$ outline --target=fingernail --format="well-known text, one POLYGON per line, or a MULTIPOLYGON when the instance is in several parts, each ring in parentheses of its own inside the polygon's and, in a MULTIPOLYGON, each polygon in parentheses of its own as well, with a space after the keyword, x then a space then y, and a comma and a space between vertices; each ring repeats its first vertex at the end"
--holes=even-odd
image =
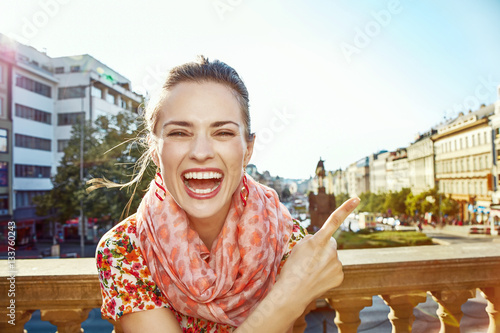
POLYGON ((359 197, 354 197, 352 200, 352 205, 354 206, 358 205, 360 201, 359 197))

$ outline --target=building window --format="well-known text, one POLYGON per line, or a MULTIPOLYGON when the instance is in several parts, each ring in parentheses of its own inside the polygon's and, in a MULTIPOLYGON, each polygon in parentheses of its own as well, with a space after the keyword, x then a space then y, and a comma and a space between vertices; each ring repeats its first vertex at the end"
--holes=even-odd
POLYGON ((51 87, 48 85, 39 82, 18 74, 16 74, 16 86, 26 89, 33 92, 50 98, 51 96, 51 87))
POLYGON ((80 65, 74 65, 70 67, 70 72, 75 73, 80 72, 81 68, 80 69, 80 65))
POLYGON ((481 137, 479 132, 477 135, 478 146, 479 145, 481 145, 481 137))
POLYGON ((108 93, 106 96, 106 101, 111 104, 115 104, 115 96, 111 94, 108 93))
POLYGON ((16 208, 23 208, 32 207, 34 206, 33 199, 35 196, 39 196, 47 193, 49 191, 18 191, 16 194, 16 208))
POLYGON ((65 72, 64 67, 55 67, 55 74, 61 74, 65 72))
POLYGON ((69 140, 58 140, 58 152, 64 152, 65 148, 68 146, 69 140))
POLYGON ((0 215, 8 215, 9 211, 9 199, 8 195, 1 195, 0 198, 0 215))
POLYGON ((50 175, 51 167, 49 166, 25 165, 21 164, 16 164, 15 167, 15 177, 26 178, 50 178, 50 175))
POLYGON ((103 95, 103 94, 102 90, 96 87, 92 86, 91 89, 91 96, 100 98, 101 100, 103 95))
POLYGON ((15 108, 15 113, 17 117, 19 117, 39 122, 47 124, 51 124, 52 122, 52 115, 51 113, 36 109, 22 105, 16 103, 15 108))
POLYGON ((37 137, 27 136, 28 135, 15 134, 15 146, 18 147, 34 149, 47 151, 51 151, 51 140, 37 137))
POLYGON ((485 144, 488 143, 488 139, 487 132, 484 132, 484 142, 485 144))
POLYGON ((8 151, 8 131, 5 129, 0 129, 0 153, 7 153, 8 151))
POLYGON ((74 125, 75 124, 80 123, 82 118, 83 112, 74 112, 70 113, 59 113, 58 116, 58 126, 74 125))
POLYGON ((59 100, 68 99, 79 98, 83 98, 86 96, 85 91, 86 87, 84 86, 77 86, 75 87, 69 87, 59 88, 58 93, 58 98, 59 100))
POLYGON ((124 100, 120 98, 120 107, 124 109, 127 109, 127 102, 124 100))
POLYGON ((0 162, 0 187, 8 187, 8 163, 6 162, 0 162))
POLYGON ((475 146, 476 146, 476 141, 474 133, 472 136, 472 145, 475 146))

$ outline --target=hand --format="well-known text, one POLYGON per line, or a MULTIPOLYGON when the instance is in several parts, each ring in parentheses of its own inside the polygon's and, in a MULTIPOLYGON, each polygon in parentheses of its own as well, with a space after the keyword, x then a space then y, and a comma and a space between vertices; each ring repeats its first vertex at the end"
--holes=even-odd
POLYGON ((283 288, 285 295, 295 294, 299 303, 305 306, 329 290, 338 286, 342 283, 343 279, 342 265, 337 254, 337 244, 332 235, 338 229, 345 219, 358 205, 360 201, 359 198, 351 198, 333 212, 324 224, 320 230, 313 235, 308 235, 295 246, 283 267, 276 283, 276 287, 283 288))

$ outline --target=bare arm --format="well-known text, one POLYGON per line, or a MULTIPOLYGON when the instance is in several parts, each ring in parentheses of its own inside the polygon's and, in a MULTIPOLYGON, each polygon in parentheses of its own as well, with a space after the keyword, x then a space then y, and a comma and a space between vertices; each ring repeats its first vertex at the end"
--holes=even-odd
MULTIPOLYGON (((359 203, 359 198, 354 198, 347 201, 333 213, 318 232, 314 236, 308 235, 296 245, 283 267, 276 283, 265 298, 250 315, 234 332, 239 333, 251 333, 258 332, 279 333, 290 332, 293 325, 309 304, 327 291, 341 284, 343 280, 342 265, 337 256, 336 242, 331 236, 359 203)), ((124 315, 121 320, 122 327, 126 333, 147 332, 159 333, 164 332, 182 332, 178 323, 172 312, 166 308, 150 310, 124 315)))
POLYGON ((167 308, 159 308, 155 309, 125 314, 120 320, 121 325, 125 333, 139 333, 143 332, 154 333, 182 333, 180 326, 172 312, 167 308))

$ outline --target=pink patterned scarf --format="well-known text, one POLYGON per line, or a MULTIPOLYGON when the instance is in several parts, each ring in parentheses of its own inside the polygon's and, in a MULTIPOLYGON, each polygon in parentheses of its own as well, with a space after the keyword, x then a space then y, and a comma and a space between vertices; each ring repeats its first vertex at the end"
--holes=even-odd
POLYGON ((231 206, 222 229, 209 251, 194 230, 190 228, 186 214, 177 204, 168 192, 164 201, 160 201, 155 195, 156 186, 153 181, 141 203, 137 215, 137 232, 141 249, 154 280, 166 296, 173 308, 186 315, 238 327, 269 291, 275 282, 279 265, 292 232, 293 222, 287 209, 281 204, 275 191, 254 181, 251 177, 248 177, 249 194, 246 207, 242 203, 238 191, 233 195, 231 206))

